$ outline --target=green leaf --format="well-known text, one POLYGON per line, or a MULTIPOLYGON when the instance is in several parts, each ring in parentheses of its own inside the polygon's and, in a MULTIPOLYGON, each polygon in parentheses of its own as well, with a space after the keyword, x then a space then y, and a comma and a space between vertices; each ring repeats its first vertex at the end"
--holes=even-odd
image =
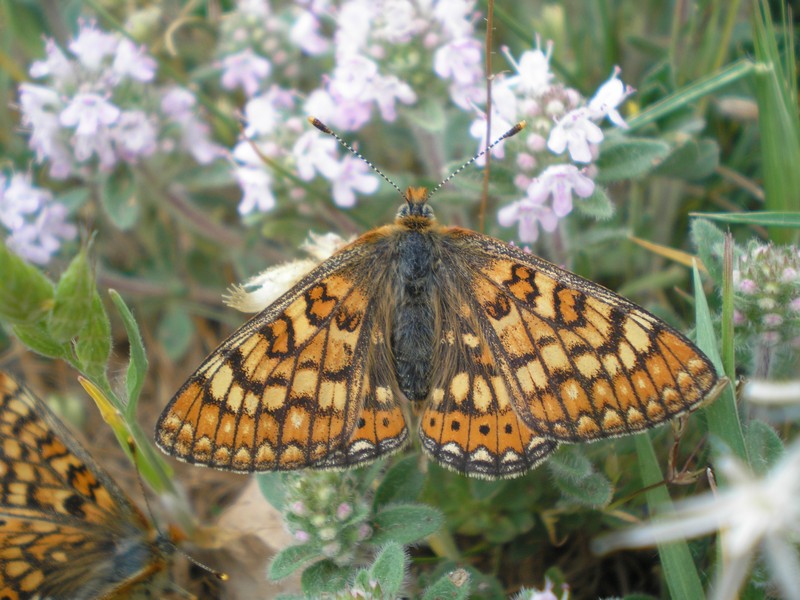
POLYGON ((369 574, 371 579, 379 583, 382 594, 386 597, 394 598, 398 596, 404 579, 407 559, 405 554, 401 545, 395 542, 389 542, 380 552, 369 569, 369 574))
POLYGON ((37 268, 29 264, 8 249, 3 242, 0 246, 0 274, 2 274, 2 285, 0 285, 0 318, 19 324, 31 324, 39 319, 51 309, 54 294, 53 285, 37 268))
POLYGON ((64 342, 75 337, 87 322, 92 304, 95 282, 91 266, 88 259, 88 253, 86 248, 82 248, 80 252, 74 257, 67 269, 63 273, 55 290, 54 305, 48 320, 48 329, 53 338, 60 342, 64 342))
POLYGON ((139 212, 139 203, 135 193, 135 185, 132 177, 128 169, 123 167, 118 169, 110 176, 106 180, 102 190, 101 200, 107 214, 116 227, 124 231, 134 226, 138 220, 139 212))
POLYGON ((157 328, 157 338, 161 344, 169 358, 174 362, 183 357, 193 339, 194 333, 194 327, 191 319, 187 312, 178 305, 173 305, 162 315, 157 328))
POLYGON ((408 544, 419 540, 435 532, 444 522, 443 514, 435 508, 419 504, 399 504, 382 508, 376 515, 372 523, 374 532, 370 542, 375 545, 380 545, 393 541, 402 544, 408 544))
POLYGON ((690 140, 673 149, 670 155, 654 170, 654 174, 682 179, 690 181, 701 179, 712 175, 719 164, 719 146, 715 140, 705 138, 700 140, 690 140))
POLYGON ((446 574, 441 577, 423 592, 422 600, 468 600, 471 589, 469 572, 464 569, 459 568, 446 574))
POLYGON ((747 427, 745 439, 752 469, 756 474, 765 475, 771 467, 775 465, 784 453, 784 444, 773 428, 768 424, 758 420, 751 420, 747 427))
POLYGON ((576 446, 563 446, 547 463, 556 484, 566 500, 593 507, 601 507, 607 505, 612 498, 613 490, 611 483, 604 475, 596 472, 592 464, 584 454, 582 448, 576 446))
POLYGON ((141 334, 137 323, 132 313, 120 294, 110 288, 109 294, 122 319, 127 335, 129 343, 129 361, 125 381, 127 396, 126 413, 130 416, 135 415, 140 392, 145 380, 148 367, 148 362, 141 334))
POLYGON ((418 465, 418 456, 412 455, 399 460, 391 467, 383 478, 375 493, 373 505, 376 509, 392 502, 408 502, 416 500, 420 493, 424 484, 424 474, 420 472, 418 465))
POLYGON ((567 479, 557 479, 556 484, 561 492, 565 496, 565 500, 582 505, 595 508, 607 506, 611 500, 613 495, 613 487, 608 479, 600 473, 595 473, 578 481, 567 479))
POLYGON ((283 511, 285 504, 285 498, 286 494, 283 479, 283 474, 279 472, 265 472, 255 475, 259 488, 266 500, 278 511, 283 511))
POLYGON ((304 598, 319 598, 323 597, 327 594, 333 594, 344 589, 348 582, 354 574, 354 569, 347 567, 340 567, 330 560, 322 560, 311 565, 302 572, 301 579, 301 586, 304 593, 304 598))
POLYGON ((57 202, 66 206, 70 214, 72 214, 86 203, 90 197, 90 190, 89 186, 75 187, 64 193, 60 194, 55 198, 57 202))
POLYGON ((288 576, 301 567, 312 560, 321 556, 319 547, 315 544, 310 543, 291 546, 279 552, 272 561, 268 569, 268 578, 274 580, 278 580, 288 576))
POLYGON ((68 343, 64 344, 60 343, 53 339, 43 324, 20 324, 12 326, 12 330, 15 336, 25 345, 33 351, 45 356, 52 358, 59 358, 63 359, 69 357, 70 347, 68 343))
POLYGON ((75 343, 75 353, 80 363, 82 371, 91 378, 102 382, 105 378, 106 367, 111 351, 111 333, 110 322, 98 292, 94 290, 92 297, 92 302, 87 321, 85 325, 81 330, 75 343))
POLYGON ((556 478, 563 480, 579 481, 590 476, 595 472, 592 463, 585 455, 582 448, 578 445, 562 445, 560 449, 545 463, 556 478))
POLYGON ((601 152, 596 164, 598 168, 597 182, 604 183, 627 179, 633 179, 640 178, 652 170, 669 154, 671 149, 669 145, 663 141, 647 138, 638 138, 616 137, 607 139, 601 146, 601 152))
POLYGON ((692 212, 688 214, 693 217, 700 217, 716 221, 734 224, 755 225, 794 228, 800 227, 800 212, 751 211, 738 213, 708 213, 692 212))
MULTIPOLYGON (((702 584, 687 543, 682 540, 677 542, 657 545, 660 561, 671 598, 705 598, 702 584)), ((648 433, 642 433, 634 436, 643 487, 650 487, 645 494, 650 511, 659 515, 669 515, 672 510, 671 500, 666 487, 655 485, 664 480, 648 433)))
POLYGON ((607 195, 605 189, 599 185, 595 185, 592 195, 585 199, 577 198, 574 204, 577 211, 583 215, 598 220, 609 220, 614 214, 615 210, 615 206, 607 195))

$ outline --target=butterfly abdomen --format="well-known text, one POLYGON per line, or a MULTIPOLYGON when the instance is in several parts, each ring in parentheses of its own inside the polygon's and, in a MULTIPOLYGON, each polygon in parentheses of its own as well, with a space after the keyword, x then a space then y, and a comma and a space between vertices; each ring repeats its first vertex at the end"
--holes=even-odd
POLYGON ((391 338, 392 348, 399 387, 409 400, 422 401, 427 397, 430 387, 434 324, 433 296, 434 290, 434 256, 432 240, 429 233, 412 230, 402 233, 398 238, 395 258, 394 305, 391 338))

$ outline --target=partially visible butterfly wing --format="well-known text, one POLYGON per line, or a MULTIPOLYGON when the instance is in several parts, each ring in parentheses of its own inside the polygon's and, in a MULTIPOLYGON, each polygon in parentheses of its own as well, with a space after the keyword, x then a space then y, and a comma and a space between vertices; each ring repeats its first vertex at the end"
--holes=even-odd
POLYGON ((160 417, 156 429, 156 442, 164 451, 185 461, 231 471, 244 472, 354 466, 398 449, 407 440, 407 425, 393 395, 384 394, 386 366, 374 351, 373 322, 382 319, 388 298, 385 287, 388 265, 381 258, 381 241, 391 226, 363 236, 316 268, 268 308, 237 330, 212 353, 180 389, 160 417))
POLYGON ((539 436, 519 419, 512 406, 506 384, 487 343, 480 331, 475 312, 463 296, 466 289, 450 281, 441 300, 442 333, 434 338, 441 340, 434 352, 432 391, 420 417, 419 433, 423 449, 436 462, 462 474, 490 479, 518 476, 535 467, 557 448, 558 442, 539 436))
POLYGON ((0 543, 0 598, 96 598, 130 586, 164 568, 166 564, 165 555, 152 543, 156 532, 111 479, 91 458, 70 433, 43 403, 5 373, 0 372, 0 543))
POLYGON ((517 414, 530 428, 551 439, 576 442, 636 432, 655 426, 698 405, 719 383, 713 364, 689 340, 650 313, 601 286, 574 275, 520 249, 471 231, 451 228, 448 238, 458 248, 471 291, 471 307, 480 314, 481 328, 503 376, 517 414))

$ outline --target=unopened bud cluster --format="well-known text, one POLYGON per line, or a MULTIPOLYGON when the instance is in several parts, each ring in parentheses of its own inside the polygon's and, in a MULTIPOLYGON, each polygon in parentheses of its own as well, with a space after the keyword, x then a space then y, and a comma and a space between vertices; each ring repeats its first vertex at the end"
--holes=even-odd
MULTIPOLYGON (((750 242, 739 256, 733 272, 734 292, 734 321, 739 339, 763 354, 766 350, 773 355, 782 348, 789 350, 800 347, 800 250, 795 246, 780 246, 750 242)), ((764 376, 770 374, 761 367, 759 375, 764 376)))
POLYGON ((294 474, 286 484, 285 520, 297 542, 317 544, 324 556, 341 565, 352 564, 360 543, 371 536, 372 531, 368 521, 370 514, 369 502, 365 501, 356 481, 352 476, 338 472, 321 471, 294 474))

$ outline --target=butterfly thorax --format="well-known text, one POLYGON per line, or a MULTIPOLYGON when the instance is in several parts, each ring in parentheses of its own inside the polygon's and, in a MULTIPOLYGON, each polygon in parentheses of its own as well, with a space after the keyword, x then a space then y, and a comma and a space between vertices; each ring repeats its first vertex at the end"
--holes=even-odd
POLYGON ((406 195, 407 203, 398 212, 396 223, 400 226, 401 232, 396 241, 396 275, 393 288, 394 304, 391 341, 398 383, 401 390, 410 401, 421 401, 426 398, 430 389, 434 331, 435 255, 435 244, 430 231, 436 224, 432 209, 426 204, 427 192, 424 188, 408 188, 406 195))

